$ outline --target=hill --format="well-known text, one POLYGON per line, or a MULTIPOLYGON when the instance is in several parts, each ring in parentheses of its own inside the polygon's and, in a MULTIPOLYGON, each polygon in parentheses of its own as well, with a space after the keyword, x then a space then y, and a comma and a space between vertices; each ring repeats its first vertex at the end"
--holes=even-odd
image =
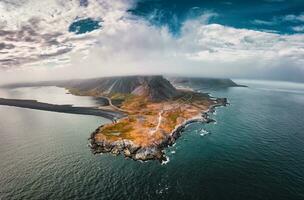
POLYGON ((177 86, 181 86, 188 87, 196 89, 207 90, 222 89, 232 87, 244 87, 243 85, 239 85, 230 79, 220 78, 213 78, 195 77, 168 77, 168 79, 173 85, 177 86))
POLYGON ((92 95, 102 95, 113 96, 119 94, 123 95, 130 94, 147 97, 149 100, 158 101, 171 99, 179 94, 175 87, 166 79, 162 76, 123 76, 119 77, 108 77, 92 79, 80 80, 74 80, 61 83, 58 85, 68 88, 73 92, 76 93, 92 95))

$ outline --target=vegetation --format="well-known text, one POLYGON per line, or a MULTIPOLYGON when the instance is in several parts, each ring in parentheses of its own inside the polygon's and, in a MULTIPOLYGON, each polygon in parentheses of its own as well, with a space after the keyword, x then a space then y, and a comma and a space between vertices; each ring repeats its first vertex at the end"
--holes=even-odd
POLYGON ((177 118, 181 115, 181 112, 178 108, 178 110, 168 113, 168 116, 167 117, 170 121, 171 122, 175 124, 177 122, 177 118))
POLYGON ((175 99, 158 102, 151 101, 145 96, 126 95, 116 94, 111 97, 116 98, 124 98, 121 108, 128 113, 128 117, 121 119, 116 123, 105 125, 96 136, 98 137, 113 141, 124 139, 128 139, 137 144, 143 146, 150 145, 155 142, 164 138, 166 134, 170 134, 177 125, 195 116, 198 116, 203 110, 208 108, 211 101, 206 96, 194 95, 194 93, 186 93, 185 95, 175 99))
POLYGON ((130 121, 122 121, 117 123, 105 126, 102 132, 103 132, 103 134, 109 137, 113 137, 115 138, 120 137, 127 138, 131 139, 129 138, 127 133, 131 132, 133 129, 132 125, 128 122, 130 121))

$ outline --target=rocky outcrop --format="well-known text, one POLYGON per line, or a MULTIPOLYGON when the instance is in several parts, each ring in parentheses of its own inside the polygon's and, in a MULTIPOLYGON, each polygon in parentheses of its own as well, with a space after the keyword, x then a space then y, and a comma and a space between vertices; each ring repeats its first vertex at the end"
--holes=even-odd
POLYGON ((148 147, 144 147, 138 146, 131 141, 129 140, 124 139, 112 142, 106 141, 107 140, 99 141, 98 142, 95 140, 95 136, 103 126, 100 126, 99 128, 94 131, 91 135, 90 139, 90 146, 94 154, 105 153, 111 153, 115 155, 123 154, 126 158, 130 158, 134 160, 142 160, 140 161, 154 160, 165 161, 166 159, 162 150, 159 145, 152 146, 148 147))

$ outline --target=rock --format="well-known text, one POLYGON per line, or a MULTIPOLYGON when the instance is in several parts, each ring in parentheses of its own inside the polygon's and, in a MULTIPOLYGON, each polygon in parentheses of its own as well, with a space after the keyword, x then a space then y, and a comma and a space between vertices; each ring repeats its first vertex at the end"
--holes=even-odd
POLYGON ((146 148, 141 148, 136 152, 135 157, 136 160, 141 160, 143 161, 155 159, 159 159, 160 155, 160 150, 155 147, 144 147, 146 148))
POLYGON ((115 147, 111 150, 111 153, 115 155, 119 155, 120 153, 120 152, 119 148, 115 147))
POLYGON ((123 152, 126 157, 131 157, 131 153, 129 149, 124 149, 124 151, 123 152))

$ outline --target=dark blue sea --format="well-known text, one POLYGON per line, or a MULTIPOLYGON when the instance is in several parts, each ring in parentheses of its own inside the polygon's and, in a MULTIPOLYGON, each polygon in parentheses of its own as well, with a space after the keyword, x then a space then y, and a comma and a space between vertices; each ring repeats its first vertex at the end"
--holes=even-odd
MULTIPOLYGON (((138 200, 159 199, 190 200, 194 199, 219 200, 243 200, 258 199, 291 200, 304 199, 304 85, 295 83, 262 81, 252 81, 236 80, 237 83, 248 85, 248 88, 231 88, 222 90, 210 91, 211 95, 218 97, 227 97, 230 103, 227 107, 218 108, 212 117, 217 121, 213 124, 193 124, 188 126, 182 137, 177 141, 176 145, 166 150, 170 160, 167 164, 161 165, 155 161, 142 163, 106 154, 100 155, 92 155, 88 146, 88 137, 94 129, 109 120, 98 117, 56 113, 11 107, 0 106, 0 200, 21 199, 89 199, 138 200)), ((2 93, 5 97, 25 98, 36 96, 40 100, 54 103, 61 102, 83 105, 89 105, 94 104, 94 100, 63 95, 63 91, 52 88, 28 88, 2 93)))

